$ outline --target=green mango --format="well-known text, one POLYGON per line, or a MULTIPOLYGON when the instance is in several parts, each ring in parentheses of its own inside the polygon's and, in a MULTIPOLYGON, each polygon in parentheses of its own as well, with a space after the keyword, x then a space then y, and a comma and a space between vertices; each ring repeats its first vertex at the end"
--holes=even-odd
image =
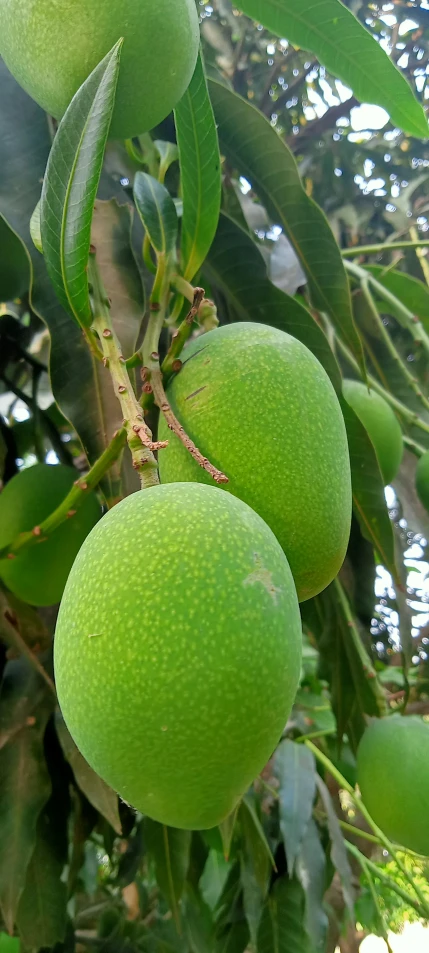
MULTIPOLYGON (((45 540, 17 554, 15 558, 0 559, 0 577, 14 594, 24 601, 37 606, 53 605, 60 601, 69 572, 82 543, 101 515, 101 508, 95 493, 90 491, 73 516, 63 523, 45 540)), ((16 474, 6 485, 0 495, 0 549, 9 546, 20 533, 30 531, 52 513, 67 495, 79 475, 75 469, 62 465, 37 464, 16 474)))
MULTIPOLYGON (((197 338, 183 353, 183 368, 172 381, 167 392, 173 410, 185 430, 205 456, 229 478, 226 490, 245 501, 266 521, 277 537, 289 561, 300 602, 310 598, 325 588, 337 574, 343 562, 350 533, 351 513, 350 465, 344 421, 335 392, 322 366, 302 342, 279 330, 258 324, 238 323, 219 328, 197 338)), ((199 467, 161 417, 158 437, 169 440, 169 446, 159 454, 161 483, 185 480, 211 482, 211 477, 199 467)))
POLYGON ((417 465, 415 475, 415 482, 417 494, 422 504, 429 513, 429 451, 426 451, 420 458, 417 465))
POLYGON ((385 485, 391 484, 397 474, 403 457, 404 447, 401 427, 392 409, 382 396, 359 381, 351 380, 343 380, 343 393, 347 402, 354 411, 365 428, 373 444, 385 485))
POLYGON ((71 571, 60 608, 54 644, 55 677, 61 711, 75 743, 94 770, 132 806, 157 821, 180 829, 208 829, 220 823, 231 811, 272 754, 289 716, 299 680, 301 652, 301 623, 295 587, 286 558, 270 529, 246 504, 214 487, 188 483, 154 487, 130 495, 105 515, 86 540, 71 571))
POLYGON ((0 7, 0 54, 18 82, 48 113, 58 119, 62 117, 75 93, 91 72, 122 36, 124 40, 115 105, 110 132, 111 138, 131 138, 151 129, 168 115, 184 93, 192 77, 196 62, 199 43, 198 16, 194 0, 91 0, 2 0, 0 7))
POLYGON ((359 745, 357 759, 357 779, 364 802, 374 821, 391 841, 425 855, 429 855, 429 725, 416 716, 402 716, 396 714, 380 720, 374 720, 365 732, 359 745))

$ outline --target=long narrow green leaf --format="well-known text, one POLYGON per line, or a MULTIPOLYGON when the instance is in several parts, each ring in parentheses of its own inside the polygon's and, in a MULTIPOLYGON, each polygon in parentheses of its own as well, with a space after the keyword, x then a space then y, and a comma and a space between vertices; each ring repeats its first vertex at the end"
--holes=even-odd
POLYGON ((183 205, 182 236, 181 245, 182 271, 185 278, 190 281, 194 278, 206 257, 215 234, 219 215, 221 196, 221 181, 219 147, 215 122, 208 92, 203 63, 199 55, 193 77, 187 91, 175 109, 175 119, 181 174, 183 205))
POLYGON ((210 80, 210 93, 216 117, 221 147, 237 170, 249 180, 275 222, 283 226, 307 276, 313 303, 318 309, 328 313, 362 366, 363 362, 362 346, 353 321, 349 287, 340 251, 323 211, 305 194, 293 155, 266 118, 258 110, 220 83, 210 80))
POLYGON ((157 252, 167 254, 174 248, 177 239, 178 227, 178 220, 175 205, 168 191, 163 185, 150 175, 141 171, 137 171, 134 182, 134 198, 137 210, 148 235, 152 245, 157 252))
POLYGON ((279 36, 288 38, 294 45, 315 53, 321 63, 335 76, 341 79, 351 87, 360 101, 378 104, 388 112, 394 124, 409 134, 419 137, 427 137, 429 133, 428 125, 422 107, 415 98, 408 83, 382 48, 340 0, 311 0, 305 4, 300 0, 238 0, 238 5, 241 10, 279 36))
POLYGON ((280 827, 284 843, 288 867, 288 875, 292 877, 296 860, 311 816, 316 788, 316 767, 313 755, 304 745, 297 744, 287 738, 281 742, 275 754, 274 769, 280 783, 279 792, 279 803, 280 827))
POLYGON ((305 927, 305 894, 298 880, 284 876, 274 882, 273 888, 267 899, 258 933, 257 947, 258 953, 313 953, 311 943, 305 927))
POLYGON ((225 297, 234 319, 268 324, 283 330, 297 338, 313 352, 323 366, 337 391, 341 390, 341 377, 339 368, 325 334, 307 309, 294 298, 286 294, 274 285, 268 277, 266 264, 258 246, 249 233, 225 214, 221 213, 216 234, 203 268, 203 275, 208 278, 212 287, 219 289, 225 297))
POLYGON ((168 903, 176 924, 180 924, 180 902, 183 892, 189 863, 191 836, 189 831, 168 827, 148 818, 145 818, 144 827, 144 833, 149 855, 153 858, 155 864, 156 878, 161 891, 168 903))
POLYGON ((92 320, 86 267, 88 260, 93 206, 101 173, 104 153, 114 105, 122 40, 118 42, 94 70, 73 98, 61 122, 50 153, 41 197, 41 238, 47 269, 57 295, 62 305, 80 324, 88 326, 92 320))

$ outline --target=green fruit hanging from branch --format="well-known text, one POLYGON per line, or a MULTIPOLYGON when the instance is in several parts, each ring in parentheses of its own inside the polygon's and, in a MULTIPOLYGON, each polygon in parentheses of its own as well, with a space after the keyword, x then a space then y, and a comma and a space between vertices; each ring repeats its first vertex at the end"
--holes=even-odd
POLYGON ((114 0, 36 0, 2 0, 0 7, 0 54, 19 83, 46 111, 57 119, 61 118, 75 93, 95 67, 120 38, 124 38, 116 101, 110 133, 112 138, 128 138, 139 135, 161 122, 178 102, 190 82, 196 62, 199 40, 198 18, 194 0, 114 0))
POLYGON ((357 764, 357 779, 365 805, 376 823, 390 840, 419 853, 429 855, 429 725, 415 716, 405 717, 396 714, 381 720, 374 720, 364 734, 359 746, 357 764))
MULTIPOLYGON (((322 366, 303 344, 282 331, 256 324, 241 323, 216 329, 197 339, 183 353, 183 366, 168 388, 167 393, 172 409, 187 433, 206 457, 228 476, 227 490, 246 502, 267 522, 283 547, 291 568, 300 601, 310 598, 326 587, 337 574, 343 562, 350 532, 351 508, 350 466, 344 422, 334 390, 322 366)), ((192 480, 210 482, 210 476, 201 470, 175 435, 169 431, 165 419, 161 418, 158 436, 170 442, 159 458, 161 482, 192 480)))
POLYGON ((154 487, 132 494, 107 513, 87 539, 73 566, 60 608, 55 640, 55 674, 60 705, 68 728, 86 760, 127 802, 156 820, 178 828, 209 828, 221 822, 230 812, 271 755, 286 724, 298 685, 301 650, 301 624, 295 588, 286 558, 270 529, 246 504, 215 487, 188 483, 154 487))
POLYGON ((343 392, 345 398, 356 414, 365 428, 373 444, 384 481, 386 485, 392 482, 397 475, 402 459, 404 447, 401 427, 392 409, 383 397, 359 381, 351 380, 343 380, 343 392))
MULTIPOLYGON (((58 603, 63 593, 67 578, 75 558, 84 540, 101 516, 101 507, 94 493, 90 490, 79 508, 46 539, 10 558, 0 559, 0 576, 11 591, 21 599, 33 605, 46 606, 58 603)), ((21 533, 33 531, 37 535, 40 525, 65 498, 78 477, 78 472, 69 466, 38 464, 19 473, 8 482, 0 495, 0 549, 9 546, 21 533)))

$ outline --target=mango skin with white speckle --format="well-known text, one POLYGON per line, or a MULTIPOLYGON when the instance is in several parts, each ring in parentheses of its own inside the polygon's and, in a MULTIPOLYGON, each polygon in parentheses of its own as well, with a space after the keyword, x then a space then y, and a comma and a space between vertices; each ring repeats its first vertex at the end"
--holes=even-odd
POLYGON ((92 71, 120 38, 124 38, 115 104, 110 132, 110 138, 132 138, 156 126, 168 115, 186 91, 195 67, 199 44, 199 24, 194 0, 72 0, 0 0, 0 55, 21 86, 49 113, 57 119, 62 117, 75 93, 92 71))
MULTIPOLYGON (((339 403, 329 378, 317 359, 301 342, 280 330, 258 324, 238 323, 219 328, 197 338, 183 353, 183 366, 168 388, 167 394, 173 410, 188 434, 206 457, 229 478, 225 489, 248 503, 270 526, 283 548, 291 568, 300 602, 321 592, 336 576, 344 560, 349 537, 351 520, 351 476, 346 431, 339 403)), ((161 483, 188 480, 208 482, 212 479, 200 468, 161 418, 159 428, 159 439, 169 439, 169 445, 159 456, 161 483)))
POLYGON ((133 807, 164 824, 184 829, 207 829, 220 823, 231 811, 272 754, 290 713, 299 680, 301 655, 301 623, 295 587, 286 558, 270 529, 246 504, 215 487, 194 483, 156 486, 131 495, 109 511, 86 540, 73 566, 60 608, 54 644, 55 677, 61 710, 74 741, 93 769, 133 807))

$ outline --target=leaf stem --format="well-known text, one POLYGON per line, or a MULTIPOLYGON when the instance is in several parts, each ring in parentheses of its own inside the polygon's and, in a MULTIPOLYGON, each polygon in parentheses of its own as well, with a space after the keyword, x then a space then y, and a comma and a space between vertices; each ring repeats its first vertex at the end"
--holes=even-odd
POLYGON ((121 348, 111 320, 110 307, 96 262, 95 252, 91 251, 88 264, 88 271, 92 286, 93 326, 98 335, 103 354, 103 362, 109 370, 116 395, 121 405, 128 442, 132 457, 133 466, 139 475, 143 489, 159 483, 158 471, 154 451, 164 447, 165 443, 154 442, 133 389, 121 348))
POLYGON ((76 480, 66 497, 59 505, 40 525, 36 526, 30 531, 21 533, 10 545, 0 550, 0 559, 10 558, 33 546, 42 545, 53 532, 64 522, 72 518, 88 493, 96 487, 106 472, 118 458, 126 442, 126 432, 124 428, 116 432, 108 446, 86 475, 76 480))
POLYGON ((304 743, 313 753, 319 762, 323 764, 326 769, 337 782, 340 787, 348 792, 354 804, 366 820, 370 828, 378 838, 380 842, 390 854, 401 872, 414 891, 425 911, 425 919, 429 918, 429 901, 427 901, 419 887, 413 880, 411 876, 402 862, 398 857, 395 848, 383 832, 375 823, 360 796, 358 796, 354 789, 341 774, 335 766, 326 755, 317 748, 310 740, 304 743))
POLYGON ((341 253, 344 258, 354 257, 361 255, 367 255, 378 254, 387 251, 394 251, 396 250, 429 247, 429 240, 424 240, 412 241, 407 240, 403 241, 399 241, 376 244, 371 244, 342 249, 341 253))
POLYGON ((429 355, 429 337, 417 316, 412 312, 391 292, 383 285, 369 272, 360 266, 350 262, 344 261, 345 270, 357 279, 362 286, 362 281, 367 281, 378 295, 388 304, 392 307, 393 313, 399 313, 404 326, 408 329, 414 340, 418 340, 429 355))
POLYGON ((177 330, 173 333, 169 349, 165 357, 161 367, 165 385, 169 380, 180 368, 178 365, 178 359, 184 347, 192 332, 192 326, 197 316, 200 305, 204 298, 205 290, 200 287, 193 288, 192 305, 186 317, 177 330))
POLYGON ((360 862, 363 857, 369 869, 375 876, 381 879, 408 904, 415 909, 422 919, 427 919, 426 905, 423 907, 416 901, 404 890, 380 867, 365 857, 361 853, 355 845, 346 840, 344 842, 347 850, 360 862))
POLYGON ((56 699, 56 689, 53 681, 35 654, 27 644, 19 632, 17 621, 13 613, 6 609, 3 613, 3 617, 7 625, 7 631, 9 640, 19 653, 26 658, 32 667, 46 683, 56 699))
POLYGON ((377 309, 370 289, 370 285, 368 279, 362 279, 361 284, 362 292, 370 310, 375 323, 379 330, 385 344, 399 371, 421 402, 425 409, 429 410, 429 401, 422 392, 419 383, 400 356, 389 334, 377 309))
POLYGON ((415 441, 411 438, 404 434, 403 439, 404 443, 412 453, 419 458, 424 455, 427 451, 422 445, 415 441))

